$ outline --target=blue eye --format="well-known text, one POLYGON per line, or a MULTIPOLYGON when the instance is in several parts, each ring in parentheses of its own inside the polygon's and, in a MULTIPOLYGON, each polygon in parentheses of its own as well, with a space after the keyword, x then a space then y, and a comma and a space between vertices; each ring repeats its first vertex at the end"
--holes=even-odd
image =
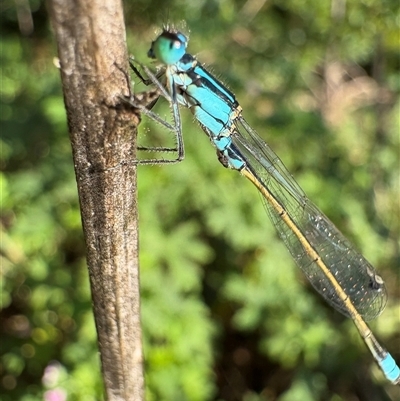
POLYGON ((157 59, 163 63, 168 64, 173 64, 179 61, 185 54, 188 40, 186 36, 179 32, 175 33, 165 31, 154 41, 153 41, 150 49, 148 52, 148 57, 155 59, 157 59))

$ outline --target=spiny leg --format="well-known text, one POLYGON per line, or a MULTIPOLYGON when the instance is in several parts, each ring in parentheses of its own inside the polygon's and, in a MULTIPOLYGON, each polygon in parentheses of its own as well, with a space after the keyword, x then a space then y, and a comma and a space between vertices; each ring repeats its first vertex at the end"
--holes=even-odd
POLYGON ((138 109, 154 121, 166 128, 174 134, 177 146, 175 148, 163 147, 138 147, 138 150, 156 152, 177 152, 177 157, 171 160, 165 159, 151 159, 137 160, 136 164, 173 164, 181 162, 184 158, 184 147, 182 134, 181 121, 179 109, 177 102, 173 100, 159 79, 164 74, 164 70, 155 75, 146 67, 135 61, 147 74, 148 78, 144 78, 134 64, 132 57, 129 62, 132 69, 137 77, 146 85, 156 85, 154 90, 133 95, 129 98, 121 97, 121 99, 128 103, 133 107, 138 109), (174 123, 171 124, 152 111, 151 109, 155 104, 160 96, 163 96, 170 104, 173 115, 174 123))

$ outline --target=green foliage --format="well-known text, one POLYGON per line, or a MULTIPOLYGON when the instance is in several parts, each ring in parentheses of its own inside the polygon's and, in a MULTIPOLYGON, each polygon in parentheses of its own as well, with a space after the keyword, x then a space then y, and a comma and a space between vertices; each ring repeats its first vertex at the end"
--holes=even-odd
MULTIPOLYGON (((138 168, 140 221, 141 300, 148 400, 247 400, 370 400, 366 387, 375 393, 375 399, 396 399, 396 392, 385 382, 350 322, 329 307, 306 282, 276 235, 256 190, 237 173, 221 168, 209 141, 187 111, 182 111, 186 157, 179 166, 138 168)), ((185 20, 191 32, 189 49, 235 92, 248 121, 273 148, 311 198, 374 264, 386 281, 390 298, 385 313, 371 326, 399 362, 400 329, 399 250, 399 69, 397 4, 392 1, 334 2, 298 1, 250 2, 226 1, 167 2, 154 0, 125 3, 129 49, 143 63, 155 30, 165 22, 160 16, 168 14, 171 21, 185 20)), ((102 386, 76 187, 58 71, 52 60, 55 55, 42 2, 31 3, 35 28, 30 37, 25 37, 18 31, 17 14, 10 6, 1 17, 3 33, 1 37, 1 162, 4 170, 0 177, 2 210, 1 271, 1 399, 31 401, 67 396, 69 400, 102 400, 102 386)), ((168 132, 143 119, 141 140, 157 145, 169 141, 168 132)), ((169 109, 160 104, 157 112, 169 116, 169 109)))

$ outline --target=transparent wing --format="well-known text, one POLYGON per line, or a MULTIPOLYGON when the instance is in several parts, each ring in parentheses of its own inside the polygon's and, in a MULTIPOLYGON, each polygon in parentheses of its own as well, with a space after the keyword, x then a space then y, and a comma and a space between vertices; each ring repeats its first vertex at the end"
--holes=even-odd
POLYGON ((367 320, 377 317, 383 310, 387 301, 386 289, 382 279, 376 272, 372 265, 360 254, 325 215, 309 200, 278 157, 266 143, 256 134, 242 117, 238 117, 235 122, 235 131, 232 135, 232 142, 246 162, 252 174, 260 184, 275 199, 282 209, 275 206, 263 196, 264 202, 275 227, 298 265, 303 271, 315 289, 336 309, 347 316, 352 317, 345 303, 336 290, 334 280, 338 283, 350 299, 359 314, 367 320), (333 280, 321 269, 315 258, 315 254, 309 249, 312 248, 329 270, 334 278, 333 280), (286 212, 291 222, 289 226, 282 217, 282 211, 286 212))

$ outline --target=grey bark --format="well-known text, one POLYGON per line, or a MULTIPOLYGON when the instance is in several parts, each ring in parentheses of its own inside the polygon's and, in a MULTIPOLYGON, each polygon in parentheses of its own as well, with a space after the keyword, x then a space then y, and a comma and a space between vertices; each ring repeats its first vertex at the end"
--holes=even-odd
POLYGON ((76 174, 85 240, 93 304, 106 396, 108 400, 143 401, 143 363, 140 322, 139 281, 137 245, 138 234, 137 228, 136 167, 131 162, 135 156, 136 127, 139 121, 138 116, 122 105, 119 96, 129 94, 129 86, 125 72, 128 68, 122 3, 118 0, 76 0, 72 1, 48 0, 48 7, 58 47, 61 76, 76 174))

